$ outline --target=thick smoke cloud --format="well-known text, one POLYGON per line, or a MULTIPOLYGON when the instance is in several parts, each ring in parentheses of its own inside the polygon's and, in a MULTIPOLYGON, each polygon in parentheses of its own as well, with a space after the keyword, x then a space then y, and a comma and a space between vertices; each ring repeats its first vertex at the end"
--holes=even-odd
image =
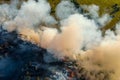
MULTIPOLYGON (((119 41, 120 43, 119 39, 115 40, 109 40, 102 42, 100 46, 94 48, 94 49, 86 51, 87 52, 83 53, 82 57, 83 61, 82 59, 83 62, 80 62, 85 68, 86 69, 90 72, 96 71, 95 75, 96 73, 97 76, 99 71, 108 72, 108 73, 110 77, 110 79, 108 80, 119 80, 119 76, 120 72, 119 68, 120 64, 119 61, 120 53, 119 48, 120 46, 119 41)), ((101 75, 100 77, 95 77, 94 75, 90 75, 88 76, 94 77, 93 80, 98 79, 102 80, 100 79, 101 75)))
POLYGON ((75 9, 75 8, 74 4, 69 1, 63 1, 65 0, 62 1, 57 5, 56 10, 56 15, 60 20, 63 19, 67 18, 71 15, 77 12, 75 9))
POLYGON ((33 0, 29 0, 28 2, 24 2, 22 5, 20 10, 19 10, 17 15, 13 20, 5 22, 4 24, 4 28, 5 28, 9 31, 17 30, 18 33, 23 34, 23 35, 28 37, 28 40, 33 39, 30 41, 34 41, 38 43, 39 43, 40 39, 39 34, 36 32, 40 32, 39 30, 41 26, 41 25, 45 24, 46 25, 53 25, 57 23, 55 19, 51 16, 50 15, 50 7, 49 3, 46 2, 46 0, 40 0, 37 2, 33 0))
MULTIPOLYGON (((7 31, 12 31, 17 30, 18 34, 22 34, 21 38, 32 42, 44 48, 45 48, 57 58, 60 59, 64 59, 65 57, 69 57, 70 59, 77 60, 77 62, 80 66, 84 67, 87 71, 95 73, 95 75, 94 75, 86 74, 86 78, 88 76, 91 78, 88 80, 104 80, 100 77, 96 77, 99 71, 108 72, 106 73, 110 75, 110 80, 119 80, 120 68, 119 70, 120 65, 119 61, 120 53, 120 49, 119 51, 120 45, 120 23, 116 24, 116 28, 115 32, 114 32, 110 30, 106 31, 105 36, 102 36, 102 32, 99 27, 104 27, 112 19, 108 13, 104 14, 101 16, 99 16, 99 7, 95 5, 86 6, 88 5, 86 5, 80 6, 84 9, 88 11, 89 12, 78 13, 80 12, 76 9, 74 4, 69 1, 61 1, 57 6, 56 11, 56 15, 58 19, 58 21, 57 21, 50 15, 51 7, 50 9, 50 4, 45 0, 38 0, 38 2, 37 2, 33 0, 29 0, 28 2, 24 2, 22 5, 20 11, 15 8, 11 8, 10 5, 5 5, 5 4, 0 6, 0 10, 1 16, 0 14, 1 19, 0 23, 2 24, 3 23, 4 24, 3 28, 9 30, 7 31), (61 30, 61 32, 58 32, 56 28, 50 28, 57 24, 57 25, 61 30), (9 8, 12 9, 13 12, 9 12, 9 8), (113 72, 114 73, 109 73, 109 72, 113 72), (15 13, 14 15, 12 14, 15 13), (5 14, 7 15, 2 15, 5 14)), ((102 76, 105 76, 103 72, 102 76)))
POLYGON ((11 5, 6 4, 2 4, 1 6, 0 4, 0 24, 2 24, 6 21, 8 21, 14 19, 15 16, 17 15, 18 11, 15 5, 14 7, 11 3, 11 5))
POLYGON ((56 14, 57 18, 61 20, 64 19, 68 18, 70 15, 77 13, 82 13, 82 8, 79 6, 75 7, 77 6, 69 0, 61 0, 61 2, 57 5, 56 10, 56 14))
POLYGON ((77 52, 75 51, 78 51, 84 48, 84 49, 88 49, 93 47, 91 46, 97 46, 101 40, 101 33, 99 29, 98 31, 98 27, 94 21, 94 20, 87 19, 87 18, 82 15, 78 14, 73 14, 75 15, 70 16, 68 19, 64 20, 62 25, 64 26, 60 28, 62 28, 62 32, 61 33, 56 35, 54 39, 53 37, 53 40, 50 45, 50 49, 52 49, 52 51, 56 51, 53 53, 57 53, 55 54, 60 55, 62 54, 58 54, 59 53, 63 53, 62 55, 71 55, 72 54, 77 52))

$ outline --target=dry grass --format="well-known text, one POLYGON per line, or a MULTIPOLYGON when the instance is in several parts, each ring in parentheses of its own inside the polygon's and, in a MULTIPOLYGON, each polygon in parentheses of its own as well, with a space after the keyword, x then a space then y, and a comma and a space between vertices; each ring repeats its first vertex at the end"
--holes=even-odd
MULTIPOLYGON (((77 2, 81 5, 85 5, 83 4, 88 5, 95 4, 99 6, 100 8, 99 14, 101 15, 107 12, 106 9, 111 10, 111 6, 115 4, 118 4, 120 7, 120 0, 74 0, 77 2)), ((105 30, 106 30, 115 26, 115 25, 120 19, 120 11, 118 12, 113 16, 115 16, 112 21, 103 28, 105 30)), ((55 8, 60 1, 61 0, 48 0, 50 3, 53 16, 55 12, 55 8)), ((8 3, 11 1, 9 0, 0 0, 0 3, 8 3)), ((20 0, 22 1, 24 0, 20 0)))
MULTIPOLYGON (((118 4, 119 7, 120 5, 120 0, 76 0, 76 2, 77 2, 81 5, 85 5, 83 4, 88 5, 95 4, 99 6, 100 8, 99 14, 101 15, 105 13, 110 13, 111 9, 112 10, 111 6, 115 5, 113 4, 118 4), (107 9, 108 9, 108 10, 107 11, 107 9)), ((104 30, 106 30, 114 27, 116 23, 120 20, 120 11, 115 14, 113 15, 115 16, 110 23, 106 25, 103 29, 104 30)), ((51 0, 48 0, 50 3, 52 7, 53 12, 54 11, 56 6, 60 1, 61 0, 53 0, 55 1, 51 0)))
MULTIPOLYGON (((98 5, 100 8, 100 15, 106 13, 106 9, 110 9, 111 11, 111 6, 115 4, 119 4, 117 5, 120 6, 120 0, 75 0, 80 4, 88 4, 86 5, 94 4, 98 5)), ((120 11, 118 12, 113 16, 115 16, 110 23, 106 25, 103 29, 104 30, 106 30, 114 27, 117 22, 120 21, 120 11)))

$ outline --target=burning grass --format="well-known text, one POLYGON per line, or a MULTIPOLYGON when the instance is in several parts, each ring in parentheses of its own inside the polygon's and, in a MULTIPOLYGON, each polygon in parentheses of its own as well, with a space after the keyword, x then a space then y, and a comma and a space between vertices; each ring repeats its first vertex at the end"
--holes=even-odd
POLYGON ((119 15, 119 4, 113 3, 112 6, 112 1, 108 4, 106 0, 102 2, 98 0, 98 1, 89 1, 84 0, 82 4, 78 0, 74 1, 64 0, 59 3, 59 0, 55 0, 54 2, 51 0, 48 2, 45 0, 30 0, 20 5, 18 9, 19 1, 15 3, 7 4, 0 5, 1 20, 0 23, 1 26, 0 31, 0 56, 2 56, 0 62, 0 79, 3 80, 22 80, 31 79, 35 80, 39 79, 46 80, 44 79, 53 80, 118 80, 120 72, 119 67, 120 67, 119 60, 120 54, 119 56, 120 49, 119 51, 120 43, 119 45, 120 37, 120 23, 115 24, 118 20, 115 15, 119 15), (115 26, 115 29, 111 30, 106 30, 115 26), (102 37, 102 31, 104 31, 104 35, 102 37), (94 3, 93 5, 89 5, 90 3, 94 3), (109 27, 103 27, 107 25, 109 27), (101 6, 104 4, 106 6, 101 6), (50 9, 52 5, 52 10, 50 9))

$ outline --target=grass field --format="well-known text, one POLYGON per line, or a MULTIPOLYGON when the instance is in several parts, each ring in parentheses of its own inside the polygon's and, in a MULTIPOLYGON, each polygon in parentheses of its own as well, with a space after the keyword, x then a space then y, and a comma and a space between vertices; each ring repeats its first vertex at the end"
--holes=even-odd
MULTIPOLYGON (((81 5, 88 5, 95 4, 99 6, 100 7, 99 14, 101 15, 105 13, 110 13, 112 11, 112 7, 114 4, 118 4, 119 7, 120 5, 120 0, 74 0, 81 5), (105 10, 107 9, 110 11, 105 10)), ((120 18, 120 11, 116 13, 115 12, 114 17, 110 23, 109 23, 105 26, 104 26, 103 30, 106 30, 114 27, 117 22, 119 22, 120 18)), ((60 1, 61 0, 53 0, 55 1, 52 0, 48 0, 50 3, 52 7, 53 12, 54 11, 56 6, 60 1)))
MULTIPOLYGON (((107 12, 108 13, 113 10, 112 9, 111 7, 115 4, 119 4, 117 5, 120 6, 120 0, 72 0, 75 1, 81 5, 85 5, 83 4, 88 5, 95 4, 99 6, 100 7, 99 14, 101 15, 107 12), (106 11, 106 9, 109 9, 111 11, 106 11)), ((115 16, 110 23, 109 23, 105 26, 104 26, 103 30, 106 30, 115 26, 115 25, 120 19, 120 11, 115 14, 113 15, 115 16)), ((55 8, 57 5, 61 0, 48 0, 51 6, 53 14, 54 14, 55 10, 55 8)), ((4 2, 9 3, 10 0, 0 0, 0 3, 6 3, 4 2)), ((27 1, 25 0, 20 0, 23 1, 27 1)))
MULTIPOLYGON (((88 4, 86 5, 94 4, 98 5, 100 8, 100 14, 102 14, 106 12, 105 9, 109 8, 111 11, 111 6, 115 5, 113 4, 118 4, 119 7, 120 5, 120 0, 78 0, 76 1, 80 4, 88 4)), ((113 28, 118 21, 120 21, 120 11, 118 12, 113 16, 115 16, 110 23, 106 25, 103 29, 106 30, 110 28, 113 28)))

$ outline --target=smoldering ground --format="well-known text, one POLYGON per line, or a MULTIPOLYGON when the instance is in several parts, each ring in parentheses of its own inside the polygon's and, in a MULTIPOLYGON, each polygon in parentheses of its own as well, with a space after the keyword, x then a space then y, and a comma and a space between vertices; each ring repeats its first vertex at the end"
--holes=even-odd
POLYGON ((60 59, 64 59, 66 56, 72 59, 77 61, 78 65, 83 67, 89 72, 85 74, 84 74, 90 80, 105 80, 104 76, 105 76, 104 72, 105 72, 110 75, 109 80, 119 80, 119 72, 120 74, 119 65, 120 65, 119 60, 119 53, 120 55, 119 46, 120 48, 119 41, 120 41, 119 36, 120 38, 119 29, 120 25, 118 22, 116 25, 116 29, 114 32, 110 30, 106 31, 105 35, 103 37, 102 34, 101 28, 105 25, 110 22, 112 18, 108 13, 104 14, 100 17, 98 13, 99 11, 99 6, 95 5, 83 5, 78 7, 80 8, 76 8, 74 4, 72 2, 63 0, 57 5, 56 10, 56 14, 57 20, 50 14, 51 10, 50 4, 45 0, 38 0, 38 2, 37 2, 33 0, 28 0, 30 1, 25 2, 22 4, 20 9, 17 9, 15 6, 11 7, 11 5, 3 4, 0 7, 1 12, 0 13, 1 20, 0 23, 4 26, 2 27, 10 32, 15 30, 17 33, 23 35, 20 37, 24 40, 25 40, 29 41, 43 48, 48 49, 46 50, 56 58, 60 59), (96 77, 96 76, 99 71, 103 71, 103 75, 102 73, 103 78, 100 76, 96 77), (60 33, 57 29, 58 28, 53 28, 53 26, 59 27, 61 31, 60 33), (82 8, 88 10, 88 12, 83 12, 82 8), (94 75, 89 75, 90 71, 94 73, 94 75), (9 12, 9 8, 10 9, 14 10, 11 12, 9 12), (113 72, 114 73, 109 73, 109 72, 113 72))

